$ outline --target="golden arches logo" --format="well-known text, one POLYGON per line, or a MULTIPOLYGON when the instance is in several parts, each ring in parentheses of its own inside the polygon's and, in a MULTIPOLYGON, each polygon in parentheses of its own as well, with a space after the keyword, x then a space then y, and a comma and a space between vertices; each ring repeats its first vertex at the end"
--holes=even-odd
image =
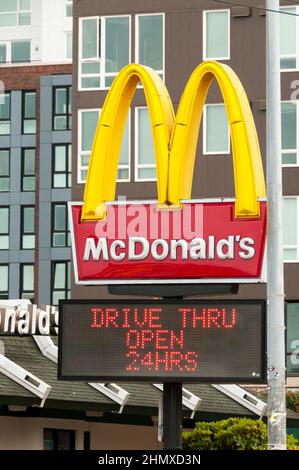
POLYGON ((193 72, 187 84, 175 116, 171 100, 164 84, 158 75, 150 68, 136 64, 131 64, 123 68, 115 79, 105 101, 94 138, 88 171, 81 217, 82 221, 103 219, 106 213, 105 202, 114 200, 118 165, 122 137, 127 116, 138 82, 142 82, 150 117, 156 159, 158 200, 159 207, 173 209, 181 206, 181 200, 190 199, 199 128, 204 104, 211 83, 214 77, 219 85, 226 106, 231 136, 236 200, 235 207, 235 216, 239 218, 259 217, 260 211, 259 198, 264 198, 266 194, 263 169, 258 139, 253 118, 247 97, 240 80, 229 66, 213 61, 208 61, 200 64, 193 72))

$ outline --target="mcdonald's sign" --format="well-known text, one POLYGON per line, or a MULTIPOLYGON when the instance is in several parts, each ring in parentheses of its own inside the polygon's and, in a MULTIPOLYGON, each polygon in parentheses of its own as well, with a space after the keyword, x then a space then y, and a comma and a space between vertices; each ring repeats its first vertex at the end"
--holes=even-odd
POLYGON ((115 79, 105 101, 94 138, 84 195, 84 203, 69 203, 73 254, 76 282, 80 284, 161 283, 264 282, 264 256, 266 236, 266 194, 261 155, 255 125, 246 94, 239 79, 230 67, 215 61, 208 61, 200 64, 191 75, 181 99, 176 117, 165 84, 151 68, 136 64, 131 64, 123 68, 115 79), (235 199, 191 200, 191 193, 198 134, 203 108, 209 87, 214 78, 218 83, 226 106, 232 144, 235 191, 235 199), (149 111, 156 159, 158 199, 154 201, 115 201, 115 192, 117 172, 122 136, 129 107, 139 81, 142 82, 149 111))

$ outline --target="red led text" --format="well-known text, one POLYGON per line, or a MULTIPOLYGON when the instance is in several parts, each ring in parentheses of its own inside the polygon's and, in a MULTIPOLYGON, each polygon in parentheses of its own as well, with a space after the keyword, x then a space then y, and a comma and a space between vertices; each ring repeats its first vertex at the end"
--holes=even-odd
POLYGON ((111 331, 119 331, 119 343, 114 346, 125 353, 125 370, 129 373, 150 371, 154 374, 169 372, 177 373, 184 372, 196 372, 200 366, 200 360, 204 360, 196 353, 196 341, 189 345, 190 338, 196 337, 196 329, 219 331, 217 330, 231 331, 237 325, 237 312, 235 308, 229 307, 217 308, 191 307, 173 307, 173 312, 166 307, 164 312, 163 307, 117 307, 91 307, 91 328, 107 334, 111 331), (190 334, 194 330, 194 335, 190 334))

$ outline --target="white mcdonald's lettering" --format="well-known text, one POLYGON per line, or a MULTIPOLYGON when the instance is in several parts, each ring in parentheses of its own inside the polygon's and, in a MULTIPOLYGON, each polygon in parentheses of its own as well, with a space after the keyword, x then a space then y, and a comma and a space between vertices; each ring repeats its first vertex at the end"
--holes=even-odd
POLYGON ((233 259, 237 256, 243 260, 247 260, 253 258, 255 254, 255 243, 253 239, 249 237, 242 237, 239 235, 230 235, 226 238, 223 238, 216 241, 215 236, 208 236, 206 240, 202 238, 194 238, 188 241, 182 239, 176 240, 171 240, 157 239, 150 241, 143 237, 129 237, 128 241, 120 240, 114 240, 109 246, 106 238, 99 238, 97 241, 93 238, 86 238, 83 260, 86 261, 92 260, 97 261, 101 260, 106 261, 112 260, 119 261, 126 259, 134 261, 146 259, 149 255, 154 259, 160 261, 169 258, 173 260, 180 259, 190 259, 194 260, 217 259, 224 260, 229 259, 233 259))

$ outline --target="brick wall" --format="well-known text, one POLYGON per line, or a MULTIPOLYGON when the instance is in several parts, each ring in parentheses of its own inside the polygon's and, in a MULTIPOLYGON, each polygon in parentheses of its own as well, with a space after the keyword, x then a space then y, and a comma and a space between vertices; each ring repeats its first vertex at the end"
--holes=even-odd
POLYGON ((37 89, 39 88, 40 75, 68 74, 72 74, 72 64, 54 64, 52 65, 21 66, 7 67, 5 66, 0 68, 0 80, 4 82, 5 88, 7 91, 14 90, 37 89))

